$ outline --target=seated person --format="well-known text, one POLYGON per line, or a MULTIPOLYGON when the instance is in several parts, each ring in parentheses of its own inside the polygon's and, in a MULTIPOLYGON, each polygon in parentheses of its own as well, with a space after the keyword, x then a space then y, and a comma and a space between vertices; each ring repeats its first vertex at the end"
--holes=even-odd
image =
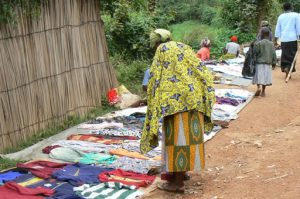
POLYGON ((210 40, 207 38, 206 38, 202 40, 200 44, 200 48, 201 48, 197 53, 197 57, 202 61, 206 61, 210 59, 210 40))
POLYGON ((231 38, 231 42, 227 43, 225 49, 224 48, 224 53, 225 55, 221 58, 224 59, 231 59, 235 58, 239 56, 240 48, 239 44, 237 43, 238 39, 237 36, 232 36, 231 38))

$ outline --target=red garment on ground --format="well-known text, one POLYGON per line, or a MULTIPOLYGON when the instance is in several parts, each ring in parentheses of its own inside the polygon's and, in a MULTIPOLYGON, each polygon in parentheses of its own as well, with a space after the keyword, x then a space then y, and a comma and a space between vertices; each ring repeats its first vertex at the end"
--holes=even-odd
POLYGON ((210 52, 209 48, 205 47, 203 47, 197 52, 197 56, 200 60, 201 58, 201 61, 206 61, 210 59, 210 52))
POLYGON ((52 146, 48 146, 43 149, 42 148, 42 152, 46 154, 50 154, 51 151, 56 148, 60 147, 62 147, 58 145, 54 145, 52 146))
POLYGON ((133 185, 139 188, 140 187, 146 187, 151 184, 152 184, 155 179, 155 176, 151 176, 143 174, 141 174, 133 172, 129 172, 119 169, 117 169, 109 172, 105 172, 101 173, 98 177, 101 182, 119 182, 129 186, 133 185))
POLYGON ((41 199, 45 198, 42 196, 50 196, 54 194, 54 190, 53 190, 46 188, 43 187, 31 188, 24 187, 14 182, 7 182, 9 183, 5 183, 5 185, 0 187, 0 199, 41 199))
POLYGON ((18 163, 17 166, 19 168, 26 169, 24 170, 29 171, 34 175, 41 178, 45 179, 50 178, 53 172, 61 169, 68 164, 64 163, 58 163, 47 161, 33 161, 35 162, 24 163, 26 164, 20 163, 18 163))

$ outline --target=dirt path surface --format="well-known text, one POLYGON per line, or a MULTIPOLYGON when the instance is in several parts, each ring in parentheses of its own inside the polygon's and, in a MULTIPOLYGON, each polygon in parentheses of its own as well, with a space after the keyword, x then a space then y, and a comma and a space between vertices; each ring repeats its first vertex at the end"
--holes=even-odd
MULTIPOLYGON (((229 128, 223 130, 214 138, 206 143, 206 169, 200 174, 192 174, 192 179, 186 183, 186 194, 176 194, 155 190, 151 195, 145 198, 192 198, 215 199, 289 199, 300 198, 300 73, 293 74, 292 78, 287 85, 284 81, 284 75, 278 67, 273 73, 273 86, 267 88, 265 98, 260 97, 256 98, 244 109, 240 113, 238 119, 230 123, 229 128)), ((297 69, 300 70, 300 55, 298 61, 297 69)), ((251 85, 248 89, 254 91, 255 87, 251 85)))

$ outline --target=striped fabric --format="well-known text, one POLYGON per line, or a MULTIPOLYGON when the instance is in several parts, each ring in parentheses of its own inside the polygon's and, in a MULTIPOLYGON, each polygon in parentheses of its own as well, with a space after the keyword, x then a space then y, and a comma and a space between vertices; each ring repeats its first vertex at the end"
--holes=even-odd
POLYGON ((108 182, 106 183, 102 183, 94 186, 87 184, 85 184, 79 187, 75 187, 74 190, 78 196, 88 199, 117 199, 115 198, 122 199, 133 199, 143 195, 143 192, 139 191, 135 186, 128 186, 121 183, 112 182, 108 182))

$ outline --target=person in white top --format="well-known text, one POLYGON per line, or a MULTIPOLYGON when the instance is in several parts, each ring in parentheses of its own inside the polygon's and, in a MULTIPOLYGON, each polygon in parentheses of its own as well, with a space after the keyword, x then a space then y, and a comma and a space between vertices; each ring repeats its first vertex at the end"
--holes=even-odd
MULTIPOLYGON (((286 78, 288 74, 293 62, 295 56, 298 49, 297 44, 297 40, 299 40, 300 38, 300 18, 298 13, 292 11, 292 6, 290 3, 286 3, 282 6, 285 12, 280 15, 277 22, 275 34, 275 46, 278 46, 277 42, 278 38, 281 42, 282 53, 281 60, 281 70, 286 73, 286 78)), ((296 70, 294 66, 293 71, 294 73, 296 70)))

